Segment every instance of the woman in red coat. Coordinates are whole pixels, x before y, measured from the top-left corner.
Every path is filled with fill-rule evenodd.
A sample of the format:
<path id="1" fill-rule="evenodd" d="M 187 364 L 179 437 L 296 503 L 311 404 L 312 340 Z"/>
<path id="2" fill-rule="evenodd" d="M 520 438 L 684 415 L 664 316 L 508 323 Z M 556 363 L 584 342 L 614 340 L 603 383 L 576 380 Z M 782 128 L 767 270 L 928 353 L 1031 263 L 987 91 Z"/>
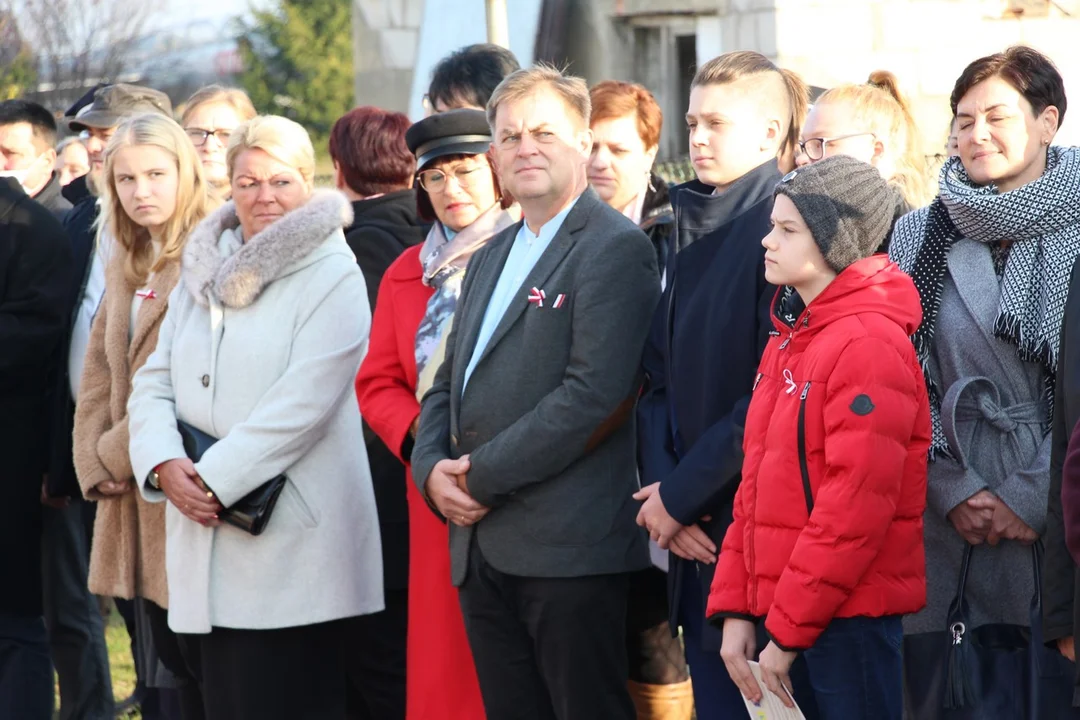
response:
<path id="1" fill-rule="evenodd" d="M 405 136 L 409 148 L 417 157 L 417 201 L 420 217 L 435 222 L 424 244 L 406 250 L 387 270 L 379 290 L 368 353 L 357 376 L 356 388 L 362 414 L 376 434 L 406 463 L 410 457 L 420 410 L 419 400 L 430 386 L 433 375 L 440 364 L 468 259 L 497 233 L 515 223 L 518 217 L 507 211 L 513 200 L 503 195 L 486 154 L 490 144 L 490 130 L 483 111 L 466 109 L 434 115 L 412 125 Z M 408 720 L 482 720 L 485 715 L 455 587 L 451 585 L 447 527 L 422 498 L 411 476 L 407 480 L 410 541 L 406 686 Z"/>
<path id="2" fill-rule="evenodd" d="M 926 502 L 927 455 L 930 439 L 929 405 L 922 372 L 909 338 L 921 321 L 920 299 L 912 281 L 883 255 L 871 256 L 890 232 L 895 205 L 888 187 L 874 167 L 845 156 L 835 156 L 789 173 L 777 186 L 772 231 L 764 240 L 767 281 L 795 292 L 778 291 L 773 317 L 776 330 L 762 358 L 746 420 L 742 480 L 734 504 L 734 519 L 723 541 L 706 612 L 712 622 L 723 622 L 722 656 L 735 683 L 750 701 L 761 701 L 761 691 L 749 665 L 755 654 L 755 621 L 762 617 L 770 641 L 760 656 L 760 673 L 767 687 L 790 707 L 788 672 L 798 652 L 804 655 L 815 697 L 795 700 L 815 704 L 824 720 L 900 719 L 902 712 L 902 615 L 920 610 L 925 605 L 926 587 L 922 518 Z"/>

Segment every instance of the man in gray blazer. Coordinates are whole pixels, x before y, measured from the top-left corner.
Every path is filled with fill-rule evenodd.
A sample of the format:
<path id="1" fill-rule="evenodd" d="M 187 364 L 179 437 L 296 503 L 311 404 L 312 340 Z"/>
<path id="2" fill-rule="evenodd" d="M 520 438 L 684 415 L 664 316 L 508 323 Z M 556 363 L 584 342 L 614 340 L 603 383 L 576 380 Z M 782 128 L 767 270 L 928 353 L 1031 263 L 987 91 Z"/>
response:
<path id="1" fill-rule="evenodd" d="M 633 411 L 640 385 L 638 367 L 651 316 L 660 296 L 655 254 L 646 235 L 587 188 L 585 166 L 591 147 L 589 94 L 584 82 L 545 67 L 514 72 L 497 88 L 488 106 L 496 166 L 502 185 L 520 202 L 525 220 L 497 236 L 471 260 L 441 369 L 424 400 L 411 464 L 421 492 L 450 523 L 451 563 L 489 720 L 595 718 L 632 720 L 635 711 L 627 691 L 625 625 L 628 573 L 649 566 L 646 537 L 635 524 L 636 506 L 631 497 L 637 488 Z"/>

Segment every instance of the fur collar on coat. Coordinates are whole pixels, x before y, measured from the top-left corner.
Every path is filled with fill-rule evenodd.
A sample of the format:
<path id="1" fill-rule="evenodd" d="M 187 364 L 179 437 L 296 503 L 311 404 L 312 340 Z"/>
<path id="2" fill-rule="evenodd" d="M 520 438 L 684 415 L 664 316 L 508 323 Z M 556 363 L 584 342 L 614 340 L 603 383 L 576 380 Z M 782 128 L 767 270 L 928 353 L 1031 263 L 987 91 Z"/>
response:
<path id="1" fill-rule="evenodd" d="M 351 225 L 353 218 L 352 205 L 343 194 L 335 190 L 315 190 L 306 204 L 288 213 L 244 243 L 239 242 L 239 233 L 231 233 L 226 247 L 220 247 L 223 232 L 240 228 L 234 202 L 230 201 L 203 220 L 192 233 L 185 248 L 182 261 L 184 284 L 199 305 L 208 306 L 210 296 L 226 307 L 237 309 L 251 305 L 266 287 L 325 242 L 331 234 Z"/>

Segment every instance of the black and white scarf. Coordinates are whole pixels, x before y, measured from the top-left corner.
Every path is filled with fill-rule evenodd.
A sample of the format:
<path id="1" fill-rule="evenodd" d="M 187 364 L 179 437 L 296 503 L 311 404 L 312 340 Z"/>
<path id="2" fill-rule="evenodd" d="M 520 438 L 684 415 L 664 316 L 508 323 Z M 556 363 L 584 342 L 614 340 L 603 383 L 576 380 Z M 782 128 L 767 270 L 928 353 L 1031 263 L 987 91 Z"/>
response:
<path id="1" fill-rule="evenodd" d="M 922 300 L 923 322 L 912 338 L 926 377 L 931 404 L 932 432 L 931 458 L 940 453 L 950 455 L 940 420 L 941 393 L 929 373 L 929 362 L 946 273 L 948 252 L 961 237 L 987 244 L 1011 242 L 1001 282 L 1000 306 L 993 330 L 996 337 L 1014 344 L 1021 359 L 1042 365 L 1047 379 L 1047 402 L 1052 414 L 1053 385 L 1061 328 L 1073 262 L 1080 253 L 1080 149 L 1052 147 L 1048 150 L 1047 168 L 1040 178 L 1014 190 L 999 195 L 994 185 L 978 186 L 970 181 L 959 157 L 950 158 L 940 172 L 938 198 L 925 210 L 909 214 L 896 224 L 889 254 L 913 279 Z"/>

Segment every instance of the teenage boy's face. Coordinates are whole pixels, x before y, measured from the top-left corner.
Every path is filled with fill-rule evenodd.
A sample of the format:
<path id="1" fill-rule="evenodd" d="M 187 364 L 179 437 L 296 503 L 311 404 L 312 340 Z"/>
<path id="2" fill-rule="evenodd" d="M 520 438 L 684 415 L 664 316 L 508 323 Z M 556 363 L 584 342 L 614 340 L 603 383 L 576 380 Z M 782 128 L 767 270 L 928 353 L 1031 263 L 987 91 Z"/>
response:
<path id="1" fill-rule="evenodd" d="M 748 81 L 738 81 L 733 83 L 695 86 L 691 91 L 686 120 L 689 136 L 689 149 L 695 172 L 700 181 L 723 191 L 732 183 L 776 155 L 781 141 L 779 119 L 769 117 L 768 107 L 775 105 L 762 95 L 774 90 L 760 82 L 756 88 Z"/>
<path id="2" fill-rule="evenodd" d="M 771 216 L 772 230 L 761 242 L 765 250 L 765 275 L 767 282 L 776 286 L 790 285 L 797 288 L 828 274 L 833 274 L 808 228 L 793 202 L 785 195 L 777 194 Z"/>

